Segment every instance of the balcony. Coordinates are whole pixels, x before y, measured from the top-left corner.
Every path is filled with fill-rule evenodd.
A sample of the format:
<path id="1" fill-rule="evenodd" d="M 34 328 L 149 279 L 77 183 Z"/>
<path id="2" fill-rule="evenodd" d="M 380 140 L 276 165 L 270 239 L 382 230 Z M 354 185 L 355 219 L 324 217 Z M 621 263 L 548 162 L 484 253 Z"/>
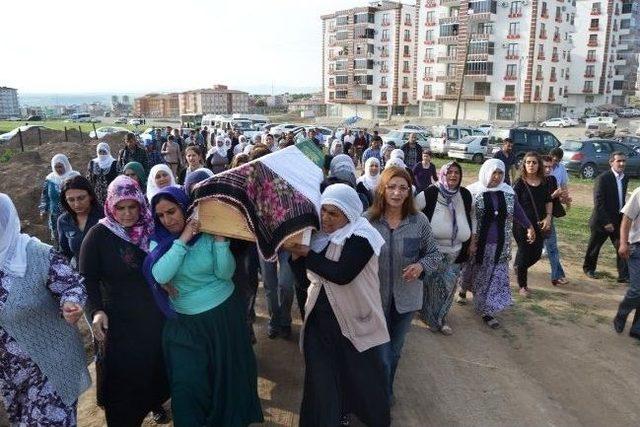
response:
<path id="1" fill-rule="evenodd" d="M 600 30 L 599 26 L 590 26 L 589 29 L 589 31 L 598 31 Z"/>
<path id="2" fill-rule="evenodd" d="M 490 29 L 486 29 L 479 31 L 470 33 L 470 36 L 472 40 L 477 41 L 488 41 L 491 35 L 493 35 L 493 31 Z"/>
<path id="3" fill-rule="evenodd" d="M 515 34 L 509 34 L 507 35 L 507 39 L 520 39 L 520 37 L 521 37 L 519 33 Z"/>
<path id="4" fill-rule="evenodd" d="M 476 93 L 467 95 L 463 94 L 462 97 L 463 100 L 478 101 L 487 101 L 490 96 L 489 94 L 480 94 L 482 93 L 474 94 Z"/>
<path id="5" fill-rule="evenodd" d="M 458 75 L 457 77 L 457 72 L 450 74 L 442 74 L 437 76 L 436 78 L 436 82 L 457 82 L 459 79 Z"/>
<path id="6" fill-rule="evenodd" d="M 534 101 L 541 101 L 541 97 L 539 94 L 537 95 L 534 96 Z"/>
<path id="7" fill-rule="evenodd" d="M 555 96 L 551 95 L 548 97 L 548 101 L 550 102 L 554 102 L 556 100 Z"/>
<path id="8" fill-rule="evenodd" d="M 402 87 L 404 89 L 409 89 L 411 87 L 410 84 L 406 83 L 408 84 L 404 84 L 403 82 Z"/>
<path id="9" fill-rule="evenodd" d="M 428 82 L 432 81 L 434 80 L 434 76 L 431 74 L 427 75 L 426 74 L 423 78 L 423 81 Z"/>
<path id="10" fill-rule="evenodd" d="M 552 55 L 551 61 L 553 62 L 557 62 L 559 61 L 559 57 L 556 53 L 556 55 Z"/>
<path id="11" fill-rule="evenodd" d="M 425 6 L 427 8 L 434 8 L 438 6 L 436 1 L 431 0 L 427 0 L 429 1 L 426 1 Z"/>
<path id="12" fill-rule="evenodd" d="M 388 87 L 389 86 L 385 83 L 381 83 L 379 86 L 380 89 L 387 89 Z"/>
<path id="13" fill-rule="evenodd" d="M 518 77 L 517 75 L 508 75 L 510 74 L 503 76 L 503 80 L 508 81 L 515 81 L 519 78 Z"/>
<path id="14" fill-rule="evenodd" d="M 556 15 L 555 22 L 560 23 L 562 23 L 563 22 L 562 15 Z"/>
<path id="15" fill-rule="evenodd" d="M 424 93 L 423 95 L 423 99 L 433 99 L 433 93 Z"/>
<path id="16" fill-rule="evenodd" d="M 410 58 L 411 56 L 411 54 L 409 53 L 403 53 L 403 58 Z"/>
<path id="17" fill-rule="evenodd" d="M 508 18 L 518 18 L 522 17 L 522 13 L 521 11 L 519 12 L 510 12 L 508 16 Z"/>
<path id="18" fill-rule="evenodd" d="M 599 9 L 592 9 L 590 13 L 592 16 L 596 16 L 601 15 L 601 10 Z"/>
<path id="19" fill-rule="evenodd" d="M 519 54 L 507 54 L 506 56 L 505 54 L 505 59 L 508 60 L 518 60 L 520 58 Z"/>
<path id="20" fill-rule="evenodd" d="M 436 21 L 427 20 L 426 22 L 425 20 L 425 26 L 429 27 L 438 25 Z"/>
<path id="21" fill-rule="evenodd" d="M 479 61 L 484 62 L 492 60 L 493 53 L 490 53 L 486 52 L 484 53 L 470 53 L 468 56 L 468 61 Z"/>
<path id="22" fill-rule="evenodd" d="M 383 42 L 389 42 L 390 40 L 390 38 L 388 37 L 382 37 L 380 41 Z"/>
<path id="23" fill-rule="evenodd" d="M 585 73 L 584 76 L 584 78 L 595 78 L 595 73 Z"/>
<path id="24" fill-rule="evenodd" d="M 550 80 L 548 81 L 553 82 L 557 82 L 557 76 L 555 75 L 551 75 L 550 78 Z"/>
<path id="25" fill-rule="evenodd" d="M 441 17 L 439 21 L 440 25 L 455 24 L 459 23 L 459 18 L 456 14 L 456 16 L 447 16 Z"/>
<path id="26" fill-rule="evenodd" d="M 383 20 L 381 24 L 384 27 L 390 26 L 391 24 L 392 23 L 388 20 Z"/>
<path id="27" fill-rule="evenodd" d="M 458 36 L 456 35 L 450 35 L 448 36 L 442 36 L 438 38 L 438 44 L 445 44 L 443 45 L 452 44 L 456 44 L 458 41 Z"/>
<path id="28" fill-rule="evenodd" d="M 453 6 L 460 5 L 460 0 L 441 0 L 440 3 L 441 6 Z"/>
<path id="29" fill-rule="evenodd" d="M 406 37 L 402 39 L 404 40 L 402 41 L 407 42 L 411 42 L 411 38 L 410 37 Z"/>
<path id="30" fill-rule="evenodd" d="M 440 94 L 436 95 L 436 100 L 457 100 L 458 95 L 457 92 L 448 92 L 450 93 Z"/>
<path id="31" fill-rule="evenodd" d="M 560 34 L 555 34 L 553 38 L 553 41 L 557 43 L 561 41 L 561 37 Z"/>
<path id="32" fill-rule="evenodd" d="M 589 40 L 587 46 L 591 47 L 595 47 L 599 45 L 598 44 L 597 40 Z"/>
<path id="33" fill-rule="evenodd" d="M 433 45 L 435 44 L 435 40 L 429 39 L 431 40 L 424 40 L 424 44 L 427 45 Z"/>
<path id="34" fill-rule="evenodd" d="M 544 78 L 542 73 L 537 73 L 539 74 L 536 74 L 535 80 L 540 81 L 542 81 Z"/>
<path id="35" fill-rule="evenodd" d="M 503 101 L 515 101 L 516 99 L 515 95 L 504 95 L 502 98 Z"/>
<path id="36" fill-rule="evenodd" d="M 539 37 L 541 39 L 545 39 L 546 41 L 547 37 L 547 32 L 545 31 L 541 31 Z"/>
<path id="37" fill-rule="evenodd" d="M 588 63 L 593 63 L 597 62 L 597 59 L 594 57 L 588 57 L 584 60 Z"/>
<path id="38" fill-rule="evenodd" d="M 382 74 L 387 74 L 389 71 L 389 69 L 387 68 L 381 68 L 379 72 Z"/>
<path id="39" fill-rule="evenodd" d="M 425 57 L 424 61 L 422 62 L 427 63 L 433 63 L 435 62 L 434 57 Z"/>
<path id="40" fill-rule="evenodd" d="M 546 19 L 549 17 L 548 12 L 548 10 L 546 9 L 542 9 L 541 16 L 541 18 Z"/>
<path id="41" fill-rule="evenodd" d="M 539 53 L 537 57 L 538 60 L 545 60 L 545 56 L 544 53 Z"/>
<path id="42" fill-rule="evenodd" d="M 584 87 L 582 90 L 582 93 L 593 93 L 593 88 Z"/>
<path id="43" fill-rule="evenodd" d="M 457 55 L 451 55 L 447 56 L 439 56 L 437 57 L 437 61 L 438 63 L 442 63 L 457 62 Z"/>
<path id="44" fill-rule="evenodd" d="M 387 99 L 380 99 L 379 104 L 386 105 L 388 103 Z"/>
<path id="45" fill-rule="evenodd" d="M 493 15 L 495 15 L 497 10 L 497 1 L 491 1 L 485 0 L 484 2 L 480 2 L 470 3 L 468 19 L 477 21 L 486 20 L 491 20 Z"/>
<path id="46" fill-rule="evenodd" d="M 405 26 L 411 26 L 413 25 L 411 20 L 405 20 L 404 23 Z"/>
<path id="47" fill-rule="evenodd" d="M 409 73 L 412 71 L 408 68 L 403 68 L 402 73 Z"/>
<path id="48" fill-rule="evenodd" d="M 565 79 L 568 80 L 570 79 L 570 75 L 569 73 L 565 73 Z"/>

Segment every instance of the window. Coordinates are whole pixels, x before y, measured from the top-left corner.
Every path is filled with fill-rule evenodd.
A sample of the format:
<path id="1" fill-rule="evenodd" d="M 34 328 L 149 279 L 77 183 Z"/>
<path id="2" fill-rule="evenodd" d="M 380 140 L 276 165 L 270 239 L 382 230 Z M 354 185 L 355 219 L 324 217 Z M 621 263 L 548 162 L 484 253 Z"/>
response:
<path id="1" fill-rule="evenodd" d="M 405 56 L 409 56 L 410 54 L 410 47 L 409 45 L 405 45 L 403 48 L 403 55 Z"/>
<path id="2" fill-rule="evenodd" d="M 410 72 L 409 63 L 409 61 L 403 61 L 403 72 Z"/>
<path id="3" fill-rule="evenodd" d="M 510 57 L 517 57 L 518 55 L 518 43 L 509 43 L 508 45 L 507 52 L 507 56 Z"/>
<path id="4" fill-rule="evenodd" d="M 402 92 L 402 102 L 404 103 L 408 103 L 408 93 L 406 92 Z"/>
<path id="5" fill-rule="evenodd" d="M 336 39 L 339 40 L 345 40 L 349 38 L 349 32 L 347 31 L 340 31 L 336 33 Z"/>
<path id="6" fill-rule="evenodd" d="M 506 98 L 515 98 L 515 85 L 505 85 L 505 89 L 504 96 Z"/>
<path id="7" fill-rule="evenodd" d="M 353 61 L 354 67 L 354 69 L 372 69 L 373 67 L 373 60 L 361 59 L 357 59 Z"/>
<path id="8" fill-rule="evenodd" d="M 428 11 L 430 12 L 426 12 L 425 17 L 427 22 L 434 22 L 436 21 L 435 16 L 435 12 L 433 11 Z"/>
<path id="9" fill-rule="evenodd" d="M 337 60 L 335 64 L 335 70 L 338 71 L 343 71 L 347 69 L 347 61 L 345 60 Z"/>
<path id="10" fill-rule="evenodd" d="M 620 29 L 627 29 L 631 28 L 631 20 L 629 19 L 622 19 L 620 22 Z"/>
<path id="11" fill-rule="evenodd" d="M 597 44 L 597 38 L 598 38 L 597 34 L 590 34 L 589 37 L 588 46 L 596 46 Z"/>
<path id="12" fill-rule="evenodd" d="M 336 99 L 346 99 L 348 94 L 348 91 L 346 90 L 339 90 L 341 91 L 336 91 L 336 96 L 335 94 Z"/>
<path id="13" fill-rule="evenodd" d="M 384 76 L 382 76 L 380 82 L 381 87 L 386 87 L 387 85 L 387 78 Z"/>
<path id="14" fill-rule="evenodd" d="M 558 140 L 551 134 L 547 132 L 543 132 L 541 135 L 542 139 L 542 142 L 544 146 L 547 150 L 550 150 L 559 146 L 560 144 Z"/>
<path id="15" fill-rule="evenodd" d="M 404 78 L 403 76 L 403 87 L 405 88 L 409 87 L 409 78 L 405 76 Z"/>
<path id="16" fill-rule="evenodd" d="M 405 24 L 407 25 L 411 25 L 411 13 L 405 13 Z"/>
<path id="17" fill-rule="evenodd" d="M 585 81 L 584 84 L 583 91 L 586 92 L 592 92 L 593 90 L 593 81 Z"/>
<path id="18" fill-rule="evenodd" d="M 389 25 L 390 23 L 389 19 L 389 15 L 388 13 L 384 13 L 382 19 L 382 25 Z"/>
<path id="19" fill-rule="evenodd" d="M 433 30 L 427 30 L 425 40 L 428 41 L 432 41 L 434 40 L 433 33 L 434 33 Z"/>
<path id="20" fill-rule="evenodd" d="M 588 50 L 586 60 L 589 61 L 596 61 L 596 51 L 594 50 Z"/>
<path id="21" fill-rule="evenodd" d="M 335 93 L 331 91 L 330 93 L 329 91 L 329 100 L 333 100 L 335 97 Z"/>
<path id="22" fill-rule="evenodd" d="M 599 27 L 599 19 L 591 19 L 590 28 L 591 29 L 598 29 Z"/>
<path id="23" fill-rule="evenodd" d="M 548 92 L 548 99 L 551 100 L 555 99 L 554 91 L 554 87 L 552 86 L 550 86 Z"/>
<path id="24" fill-rule="evenodd" d="M 449 44 L 451 45 L 447 45 L 447 57 L 456 57 L 457 55 L 458 49 L 457 45 L 453 44 Z"/>
<path id="25" fill-rule="evenodd" d="M 384 41 L 388 41 L 389 39 L 389 30 L 387 29 L 383 29 L 382 32 L 381 40 Z"/>
<path id="26" fill-rule="evenodd" d="M 446 75 L 449 76 L 455 75 L 457 71 L 457 65 L 452 63 L 448 63 L 447 65 L 446 63 Z"/>
<path id="27" fill-rule="evenodd" d="M 404 41 L 408 42 L 411 41 L 411 30 L 404 30 Z"/>
<path id="28" fill-rule="evenodd" d="M 513 22 L 509 24 L 509 36 L 514 36 L 519 34 L 520 27 L 520 23 L 518 22 Z"/>
<path id="29" fill-rule="evenodd" d="M 506 76 L 508 77 L 517 78 L 517 65 L 515 64 L 508 64 L 506 70 Z"/>
<path id="30" fill-rule="evenodd" d="M 432 96 L 432 85 L 426 85 L 424 89 L 424 93 L 425 97 L 429 97 Z"/>
<path id="31" fill-rule="evenodd" d="M 593 65 L 587 65 L 586 68 L 585 73 L 585 77 L 593 77 L 595 74 L 595 66 Z"/>
<path id="32" fill-rule="evenodd" d="M 350 76 L 336 76 L 336 84 L 341 85 L 345 85 L 349 83 L 348 81 L 349 77 Z"/>
<path id="33" fill-rule="evenodd" d="M 349 23 L 349 16 L 345 15 L 346 16 L 340 16 L 336 18 L 336 21 L 337 25 L 345 25 Z"/>
<path id="34" fill-rule="evenodd" d="M 371 100 L 372 98 L 372 91 L 370 90 L 363 90 L 362 93 L 362 99 L 365 100 Z"/>
<path id="35" fill-rule="evenodd" d="M 534 99 L 536 100 L 540 100 L 541 96 L 541 93 L 540 86 L 535 86 Z"/>
<path id="36" fill-rule="evenodd" d="M 380 100 L 383 101 L 387 101 L 387 92 L 381 92 L 380 95 Z"/>
<path id="37" fill-rule="evenodd" d="M 368 85 L 373 84 L 373 76 L 371 75 L 355 75 L 354 78 L 354 83 L 357 84 L 366 84 Z"/>
<path id="38" fill-rule="evenodd" d="M 513 1 L 511 2 L 510 11 L 510 15 L 518 15 L 522 14 L 522 1 Z"/>
<path id="39" fill-rule="evenodd" d="M 491 83 L 487 82 L 475 82 L 474 85 L 474 95 L 481 96 L 489 96 L 491 92 Z"/>
<path id="40" fill-rule="evenodd" d="M 601 3 L 599 2 L 592 4 L 592 8 L 591 13 L 594 14 L 600 14 L 601 12 Z"/>
<path id="41" fill-rule="evenodd" d="M 335 78 L 329 78 L 329 86 L 334 86 L 335 84 Z"/>

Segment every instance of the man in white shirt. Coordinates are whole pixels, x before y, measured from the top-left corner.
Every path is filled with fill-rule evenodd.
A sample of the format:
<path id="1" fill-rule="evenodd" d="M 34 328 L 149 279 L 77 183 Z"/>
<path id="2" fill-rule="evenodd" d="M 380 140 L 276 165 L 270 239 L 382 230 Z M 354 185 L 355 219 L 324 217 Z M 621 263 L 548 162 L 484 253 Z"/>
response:
<path id="1" fill-rule="evenodd" d="M 629 334 L 636 339 L 640 339 L 640 187 L 633 192 L 621 211 L 623 215 L 620 228 L 620 242 L 618 253 L 622 258 L 628 261 L 630 285 L 623 300 L 620 304 L 616 315 L 613 322 L 615 331 L 622 334 L 628 315 L 635 309 L 633 321 Z"/>

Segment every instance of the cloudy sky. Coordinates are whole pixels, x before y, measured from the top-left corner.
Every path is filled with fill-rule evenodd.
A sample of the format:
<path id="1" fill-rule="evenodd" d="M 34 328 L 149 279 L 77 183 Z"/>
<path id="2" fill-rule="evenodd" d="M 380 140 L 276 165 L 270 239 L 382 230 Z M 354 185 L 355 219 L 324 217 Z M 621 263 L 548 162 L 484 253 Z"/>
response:
<path id="1" fill-rule="evenodd" d="M 321 88 L 321 15 L 340 9 L 363 5 L 367 1 L 351 0 L 114 0 L 105 1 L 85 0 L 1 0 L 2 16 L 0 38 L 2 65 L 0 69 L 0 86 L 17 87 L 21 93 L 82 93 L 171 91 L 207 87 L 217 83 L 254 92 L 270 91 L 272 84 L 276 93 L 286 90 Z"/>

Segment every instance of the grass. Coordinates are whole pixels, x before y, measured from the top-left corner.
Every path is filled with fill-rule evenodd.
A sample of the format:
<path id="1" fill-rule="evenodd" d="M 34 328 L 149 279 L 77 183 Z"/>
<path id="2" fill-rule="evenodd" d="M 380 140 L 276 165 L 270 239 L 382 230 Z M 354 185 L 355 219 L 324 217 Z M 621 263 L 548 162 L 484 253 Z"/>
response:
<path id="1" fill-rule="evenodd" d="M 7 149 L 5 149 L 0 156 L 0 163 L 6 163 L 10 161 L 13 156 L 16 152 L 15 150 Z"/>
<path id="2" fill-rule="evenodd" d="M 105 126 L 110 126 L 126 128 L 132 131 L 138 130 L 142 133 L 146 128 L 155 126 L 149 119 L 146 125 L 136 126 L 125 124 L 88 123 L 79 123 L 67 122 L 63 120 L 48 120 L 46 121 L 29 122 L 25 121 L 0 121 L 0 133 L 6 133 L 20 126 L 22 126 L 28 123 L 32 125 L 41 125 L 51 129 L 63 131 L 66 126 L 69 129 L 76 129 L 81 128 L 83 133 L 88 133 L 93 131 L 94 124 L 96 129 Z"/>

